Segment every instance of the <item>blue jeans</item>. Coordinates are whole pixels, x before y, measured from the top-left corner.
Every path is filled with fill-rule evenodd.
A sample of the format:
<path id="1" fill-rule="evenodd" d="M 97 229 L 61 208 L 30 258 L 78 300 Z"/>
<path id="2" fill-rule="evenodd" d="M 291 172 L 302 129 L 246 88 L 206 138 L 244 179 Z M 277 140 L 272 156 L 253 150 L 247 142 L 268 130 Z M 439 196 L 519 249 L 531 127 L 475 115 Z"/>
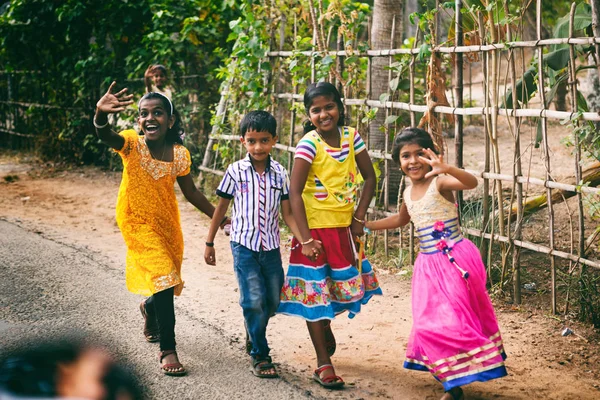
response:
<path id="1" fill-rule="evenodd" d="M 240 291 L 240 304 L 243 310 L 246 329 L 253 344 L 251 355 L 254 359 L 269 356 L 269 349 L 266 338 L 266 330 L 270 317 L 274 315 L 280 301 L 280 293 L 284 280 L 284 274 L 282 266 L 281 256 L 279 248 L 272 250 L 255 252 L 236 242 L 230 242 L 234 263 L 234 270 L 237 278 Z"/>

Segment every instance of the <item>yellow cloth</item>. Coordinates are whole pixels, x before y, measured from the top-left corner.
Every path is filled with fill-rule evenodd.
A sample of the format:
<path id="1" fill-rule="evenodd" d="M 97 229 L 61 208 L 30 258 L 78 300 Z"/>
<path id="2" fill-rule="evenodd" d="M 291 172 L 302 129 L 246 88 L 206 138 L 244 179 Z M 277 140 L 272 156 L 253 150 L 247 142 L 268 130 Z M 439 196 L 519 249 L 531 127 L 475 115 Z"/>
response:
<path id="1" fill-rule="evenodd" d="M 125 130 L 119 134 L 126 140 L 123 148 L 117 151 L 123 161 L 124 169 L 117 202 L 116 213 L 117 222 L 127 246 L 126 271 L 126 281 L 128 290 L 134 293 L 148 296 L 172 287 L 178 296 L 182 290 L 181 267 L 183 256 L 183 237 L 181 229 L 179 211 L 174 189 L 174 183 L 177 177 L 189 174 L 191 162 L 189 152 L 183 145 L 174 144 L 174 162 L 164 162 L 153 159 L 144 139 L 135 130 Z"/>
<path id="2" fill-rule="evenodd" d="M 315 130 L 310 132 L 301 139 L 310 141 L 316 150 L 316 154 L 311 165 L 302 195 L 306 211 L 308 224 L 310 229 L 341 227 L 347 227 L 351 225 L 354 208 L 357 197 L 358 178 L 355 159 L 354 138 L 354 128 L 344 126 L 339 148 L 330 147 Z M 340 152 L 347 147 L 349 152 L 346 158 L 341 162 L 334 158 L 330 153 Z"/>

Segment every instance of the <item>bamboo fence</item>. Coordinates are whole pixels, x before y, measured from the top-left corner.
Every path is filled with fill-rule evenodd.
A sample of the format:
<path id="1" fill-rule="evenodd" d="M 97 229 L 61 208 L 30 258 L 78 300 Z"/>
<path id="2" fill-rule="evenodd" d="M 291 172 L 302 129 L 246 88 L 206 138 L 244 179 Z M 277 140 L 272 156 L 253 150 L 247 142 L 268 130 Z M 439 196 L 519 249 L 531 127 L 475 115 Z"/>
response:
<path id="1" fill-rule="evenodd" d="M 572 24 L 574 8 L 571 13 L 571 32 L 569 38 L 541 39 L 541 0 L 537 0 L 537 41 L 513 41 L 511 27 L 506 25 L 506 41 L 501 43 L 499 39 L 479 45 L 463 45 L 460 17 L 456 19 L 454 46 L 436 45 L 430 51 L 441 54 L 453 54 L 454 102 L 453 106 L 434 106 L 433 112 L 452 116 L 454 120 L 455 144 L 455 165 L 463 168 L 463 117 L 482 117 L 485 132 L 484 169 L 470 172 L 483 180 L 482 215 L 482 228 L 464 227 L 465 233 L 482 239 L 481 248 L 490 268 L 493 248 L 500 247 L 502 255 L 502 272 L 499 284 L 501 289 L 510 263 L 514 302 L 521 304 L 521 270 L 520 265 L 521 249 L 548 256 L 553 314 L 557 312 L 557 290 L 556 259 L 571 263 L 568 271 L 590 267 L 600 271 L 600 261 L 586 257 L 582 194 L 599 196 L 600 188 L 581 185 L 581 168 L 582 150 L 578 139 L 574 137 L 575 146 L 573 159 L 575 183 L 557 182 L 553 178 L 547 126 L 547 120 L 570 120 L 577 116 L 580 121 L 600 121 L 600 112 L 577 113 L 576 97 L 578 82 L 575 73 L 575 45 L 600 45 L 600 37 L 573 37 Z M 416 126 L 416 113 L 428 112 L 428 105 L 415 103 L 415 65 L 419 49 L 415 46 L 410 49 L 400 48 L 347 53 L 338 43 L 335 50 L 323 51 L 286 51 L 282 50 L 284 39 L 280 38 L 280 49 L 268 52 L 272 65 L 283 65 L 275 61 L 302 55 L 310 59 L 311 76 L 314 82 L 315 74 L 314 55 L 331 55 L 343 60 L 347 56 L 367 57 L 366 98 L 344 98 L 345 107 L 376 107 L 387 116 L 395 110 L 410 112 L 411 126 Z M 508 77 L 503 84 L 512 88 L 512 93 L 517 93 L 516 83 L 518 76 L 514 58 L 518 55 L 524 60 L 524 50 L 529 48 L 537 51 L 540 108 L 519 108 L 519 101 L 513 100 L 513 108 L 500 107 L 499 82 L 490 78 L 498 72 L 501 55 L 508 59 Z M 369 97 L 372 59 L 376 57 L 388 57 L 391 65 L 394 55 L 409 55 L 411 59 L 408 71 L 410 77 L 409 102 L 376 100 Z M 570 46 L 570 70 L 571 111 L 550 110 L 546 105 L 544 83 L 547 72 L 542 62 L 546 46 L 565 44 Z M 546 190 L 547 206 L 548 240 L 546 244 L 534 243 L 523 238 L 525 219 L 524 202 L 527 196 L 524 187 L 538 186 Z M 572 247 L 569 252 L 555 247 L 555 206 L 551 196 L 557 189 L 577 195 L 577 239 L 571 239 Z M 544 180 L 523 174 L 522 141 L 523 122 L 528 119 L 537 119 L 541 121 L 542 141 L 541 146 L 545 172 Z M 295 130 L 297 116 L 295 104 L 302 101 L 302 95 L 297 93 L 297 86 L 288 92 L 275 91 L 264 94 L 288 102 L 290 129 L 287 144 L 278 144 L 276 148 L 287 153 L 288 170 L 291 166 L 294 149 L 293 145 L 301 137 Z M 514 141 L 512 150 L 514 157 L 511 174 L 501 173 L 497 140 L 499 134 L 498 117 L 506 119 Z M 214 151 L 215 144 L 224 141 L 239 141 L 239 135 L 223 135 L 214 125 L 200 171 L 223 176 L 223 169 L 218 167 L 219 152 Z M 462 54 L 475 54 L 482 58 L 483 81 L 475 83 L 471 81 L 471 64 L 469 64 L 468 82 L 464 82 Z M 382 180 L 387 181 L 392 165 L 388 147 L 377 149 L 370 148 L 368 133 L 365 138 L 371 159 L 383 160 Z M 463 103 L 463 87 L 469 87 L 469 106 L 474 85 L 482 84 L 484 94 L 484 105 L 476 107 L 465 107 Z M 228 92 L 225 88 L 216 113 L 225 121 L 227 108 Z M 389 216 L 386 194 L 383 208 L 371 208 L 370 212 Z M 502 182 L 510 186 L 509 208 L 505 206 Z M 408 246 L 409 260 L 413 261 L 413 237 L 411 229 Z M 386 231 L 384 238 L 386 256 L 391 242 Z M 457 0 L 455 15 L 461 16 L 462 2 Z M 516 215 L 506 218 L 503 213 L 516 207 Z M 485 37 L 483 19 L 480 14 L 480 37 Z M 317 32 L 313 29 L 313 44 L 317 43 Z M 400 253 L 404 246 L 400 231 Z M 389 185 L 384 185 L 384 194 L 388 193 Z M 284 77 L 286 71 L 278 71 Z"/>

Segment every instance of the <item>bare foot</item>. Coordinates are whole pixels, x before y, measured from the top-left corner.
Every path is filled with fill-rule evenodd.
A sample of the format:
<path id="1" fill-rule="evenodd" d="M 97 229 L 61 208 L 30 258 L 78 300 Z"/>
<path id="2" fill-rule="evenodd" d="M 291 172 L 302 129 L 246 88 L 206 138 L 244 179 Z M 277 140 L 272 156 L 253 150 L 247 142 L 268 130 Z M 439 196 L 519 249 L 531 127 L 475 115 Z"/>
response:
<path id="1" fill-rule="evenodd" d="M 464 394 L 461 388 L 459 387 L 455 387 L 448 391 L 442 396 L 441 400 L 464 400 Z"/>

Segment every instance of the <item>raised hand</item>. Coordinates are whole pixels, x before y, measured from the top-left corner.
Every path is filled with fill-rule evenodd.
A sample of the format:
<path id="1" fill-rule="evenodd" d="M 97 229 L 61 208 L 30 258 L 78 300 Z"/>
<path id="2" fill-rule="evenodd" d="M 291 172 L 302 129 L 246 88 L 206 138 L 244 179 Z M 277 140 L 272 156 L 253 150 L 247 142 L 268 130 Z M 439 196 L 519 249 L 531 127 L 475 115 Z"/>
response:
<path id="1" fill-rule="evenodd" d="M 113 81 L 104 95 L 96 104 L 97 108 L 97 112 L 101 112 L 106 114 L 110 114 L 119 112 L 124 111 L 127 106 L 133 104 L 133 94 L 127 94 L 128 90 L 126 87 L 118 92 L 114 93 L 116 83 L 117 82 Z"/>
<path id="2" fill-rule="evenodd" d="M 443 161 L 443 156 L 439 155 L 439 157 L 432 149 L 423 149 L 424 156 L 419 156 L 420 160 L 430 165 L 432 169 L 425 176 L 425 178 L 429 178 L 429 177 L 441 174 L 447 173 L 450 166 Z"/>

